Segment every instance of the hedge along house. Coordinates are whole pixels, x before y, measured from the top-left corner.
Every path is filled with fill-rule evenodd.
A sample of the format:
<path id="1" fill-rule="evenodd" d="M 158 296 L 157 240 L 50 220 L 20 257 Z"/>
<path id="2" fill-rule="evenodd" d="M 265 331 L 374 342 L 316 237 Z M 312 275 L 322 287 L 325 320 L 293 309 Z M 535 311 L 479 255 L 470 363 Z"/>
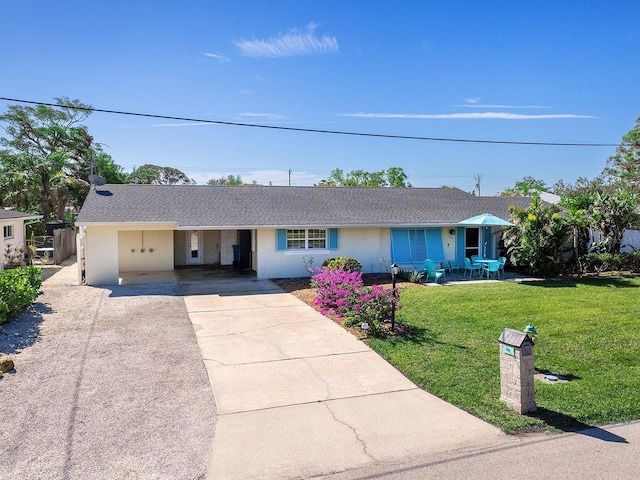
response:
<path id="1" fill-rule="evenodd" d="M 80 263 L 83 267 L 85 283 L 93 285 L 118 285 L 120 273 L 130 272 L 168 271 L 192 265 L 232 265 L 253 270 L 260 279 L 306 276 L 305 262 L 320 265 L 325 259 L 350 255 L 362 262 L 364 273 L 385 272 L 388 264 L 395 262 L 405 267 L 421 267 L 426 257 L 438 262 L 456 258 L 461 265 L 464 257 L 483 253 L 481 246 L 487 244 L 486 257 L 495 256 L 499 228 L 460 227 L 457 223 L 474 215 L 489 213 L 509 219 L 509 204 L 526 209 L 531 199 L 523 197 L 476 197 L 456 188 L 366 188 L 243 186 L 153 185 L 104 185 L 91 190 L 77 218 Z"/>

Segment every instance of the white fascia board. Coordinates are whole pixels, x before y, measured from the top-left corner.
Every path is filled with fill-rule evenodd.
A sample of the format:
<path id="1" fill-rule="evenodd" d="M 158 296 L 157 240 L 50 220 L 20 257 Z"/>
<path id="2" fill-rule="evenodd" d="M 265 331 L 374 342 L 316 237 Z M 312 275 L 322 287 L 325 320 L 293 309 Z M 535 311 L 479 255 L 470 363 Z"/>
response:
<path id="1" fill-rule="evenodd" d="M 312 225 L 305 224 L 283 225 L 248 225 L 226 226 L 187 226 L 179 225 L 177 230 L 225 230 L 280 229 L 315 228 L 417 228 L 432 227 L 436 228 L 457 226 L 454 221 L 449 223 L 422 223 L 400 224 L 334 224 Z"/>
<path id="2" fill-rule="evenodd" d="M 151 229 L 156 226 L 172 226 L 177 230 L 177 225 L 173 222 L 76 222 L 75 225 L 77 226 L 90 227 L 148 227 Z"/>

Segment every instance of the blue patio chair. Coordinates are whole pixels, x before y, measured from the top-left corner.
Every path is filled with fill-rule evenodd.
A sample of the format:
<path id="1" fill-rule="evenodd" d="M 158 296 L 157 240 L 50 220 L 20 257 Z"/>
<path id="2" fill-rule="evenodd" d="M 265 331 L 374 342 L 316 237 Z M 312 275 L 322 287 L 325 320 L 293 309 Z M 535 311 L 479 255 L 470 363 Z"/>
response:
<path id="1" fill-rule="evenodd" d="M 482 259 L 483 259 L 483 257 L 479 255 L 472 255 L 471 258 L 471 262 L 472 264 L 476 264 L 478 263 L 477 260 Z"/>
<path id="2" fill-rule="evenodd" d="M 506 262 L 506 258 L 504 257 L 499 257 L 499 271 L 501 271 L 504 276 L 505 271 L 504 269 Z"/>
<path id="3" fill-rule="evenodd" d="M 493 273 L 496 277 L 499 281 L 500 277 L 500 263 L 499 261 L 495 261 L 484 265 L 482 267 L 487 276 L 487 279 L 489 279 Z"/>
<path id="4" fill-rule="evenodd" d="M 459 266 L 456 261 L 456 260 L 451 259 L 453 260 L 448 260 L 447 265 L 448 265 L 447 269 L 453 272 L 454 271 L 459 271 L 462 267 Z"/>
<path id="5" fill-rule="evenodd" d="M 477 273 L 479 277 L 482 272 L 482 266 L 479 264 L 472 264 L 471 260 L 469 258 L 465 258 L 465 270 L 464 274 L 466 275 L 466 274 L 468 270 L 470 279 L 473 272 L 477 272 Z"/>
<path id="6" fill-rule="evenodd" d="M 445 273 L 445 269 L 437 269 L 434 262 L 428 258 L 424 263 L 424 271 L 426 275 L 426 280 L 432 279 L 434 282 L 438 283 L 440 279 L 446 281 Z"/>

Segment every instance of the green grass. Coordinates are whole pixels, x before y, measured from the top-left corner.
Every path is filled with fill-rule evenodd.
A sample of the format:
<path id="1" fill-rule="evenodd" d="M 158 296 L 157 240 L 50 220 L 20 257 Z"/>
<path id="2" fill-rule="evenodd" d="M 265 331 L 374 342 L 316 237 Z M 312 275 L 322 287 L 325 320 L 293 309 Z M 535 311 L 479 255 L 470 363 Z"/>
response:
<path id="1" fill-rule="evenodd" d="M 544 428 L 567 431 L 640 418 L 640 279 L 631 276 L 518 283 L 497 283 L 409 289 L 401 293 L 402 308 L 396 318 L 412 328 L 408 336 L 368 340 L 369 345 L 422 388 L 510 433 Z M 534 349 L 536 370 L 556 372 L 571 379 L 570 383 L 556 384 L 535 383 L 537 414 L 518 415 L 500 403 L 499 354 L 498 337 L 505 327 L 523 330 L 528 323 L 533 323 L 538 332 Z"/>

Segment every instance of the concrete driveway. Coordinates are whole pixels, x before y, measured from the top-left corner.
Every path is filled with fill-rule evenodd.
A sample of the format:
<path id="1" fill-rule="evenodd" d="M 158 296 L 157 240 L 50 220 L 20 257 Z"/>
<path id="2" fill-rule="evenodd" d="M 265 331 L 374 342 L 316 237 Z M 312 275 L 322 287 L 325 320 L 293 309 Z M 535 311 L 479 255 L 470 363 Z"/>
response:
<path id="1" fill-rule="evenodd" d="M 284 292 L 272 282 L 250 278 L 183 279 L 179 281 L 213 390 L 219 414 L 208 470 L 208 479 L 280 478 L 308 478 L 375 464 L 403 461 L 412 457 L 461 450 L 474 450 L 517 441 L 475 417 L 421 390 L 363 343 L 292 295 Z"/>

